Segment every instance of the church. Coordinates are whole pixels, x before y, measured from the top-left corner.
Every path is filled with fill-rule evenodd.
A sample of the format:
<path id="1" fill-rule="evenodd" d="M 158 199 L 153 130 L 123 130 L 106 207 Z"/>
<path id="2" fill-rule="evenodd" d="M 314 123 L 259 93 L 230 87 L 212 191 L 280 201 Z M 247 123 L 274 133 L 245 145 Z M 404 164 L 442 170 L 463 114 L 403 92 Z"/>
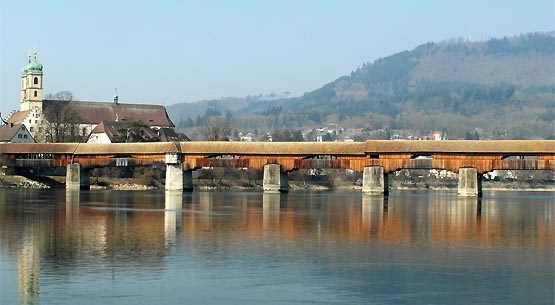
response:
<path id="1" fill-rule="evenodd" d="M 52 131 L 54 122 L 49 122 L 47 113 L 54 113 L 61 104 L 67 104 L 71 109 L 71 114 L 78 119 L 74 127 L 76 133 L 83 142 L 112 143 L 116 138 L 121 141 L 121 136 L 117 137 L 118 130 L 122 130 L 127 125 L 136 123 L 150 130 L 141 130 L 139 141 L 190 141 L 185 134 L 176 133 L 174 129 L 175 125 L 170 119 L 164 106 L 158 105 L 120 103 L 117 94 L 112 102 L 78 101 L 69 101 L 49 99 L 44 99 L 43 92 L 43 66 L 37 59 L 36 50 L 32 59 L 29 53 L 28 63 L 23 67 L 21 79 L 20 111 L 12 112 L 5 121 L 6 125 L 24 124 L 36 142 L 51 142 L 53 138 L 48 136 Z M 57 124 L 54 129 L 64 127 L 62 122 Z M 104 134 L 106 130 L 111 130 L 112 132 Z"/>

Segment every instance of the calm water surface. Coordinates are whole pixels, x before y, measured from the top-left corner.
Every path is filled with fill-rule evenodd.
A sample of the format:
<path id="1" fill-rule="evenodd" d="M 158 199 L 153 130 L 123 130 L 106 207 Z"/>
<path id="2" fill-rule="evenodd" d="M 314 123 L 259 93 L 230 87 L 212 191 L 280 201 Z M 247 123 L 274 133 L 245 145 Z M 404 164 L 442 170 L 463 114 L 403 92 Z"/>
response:
<path id="1" fill-rule="evenodd" d="M 137 191 L 108 191 L 22 190 L 0 189 L 0 304 L 554 304 L 555 193 L 532 192 L 488 192 L 482 200 L 457 198 L 453 192 L 398 191 L 386 198 L 363 195 L 359 192 L 292 192 L 288 194 L 264 194 L 256 192 L 215 192 L 173 193 Z"/>

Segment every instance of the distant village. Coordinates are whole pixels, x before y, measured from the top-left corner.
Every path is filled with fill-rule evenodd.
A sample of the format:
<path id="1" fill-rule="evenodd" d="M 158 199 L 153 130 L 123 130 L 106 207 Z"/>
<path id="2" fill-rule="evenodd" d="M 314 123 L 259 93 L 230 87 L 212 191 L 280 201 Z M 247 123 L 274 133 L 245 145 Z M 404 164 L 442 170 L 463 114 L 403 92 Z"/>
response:
<path id="1" fill-rule="evenodd" d="M 407 134 L 406 132 L 392 133 L 388 130 L 382 129 L 366 131 L 362 128 L 323 127 L 311 128 L 298 132 L 302 138 L 297 137 L 293 137 L 295 141 L 318 142 L 357 142 L 369 140 L 447 140 L 447 135 L 445 131 L 435 131 L 428 135 L 419 135 Z M 275 141 L 272 132 L 268 132 L 258 136 L 252 132 L 237 132 L 229 139 L 233 141 L 242 141 L 251 142 L 262 141 L 271 142 Z M 297 131 L 289 131 L 294 135 Z M 283 140 L 280 137 L 279 141 Z"/>

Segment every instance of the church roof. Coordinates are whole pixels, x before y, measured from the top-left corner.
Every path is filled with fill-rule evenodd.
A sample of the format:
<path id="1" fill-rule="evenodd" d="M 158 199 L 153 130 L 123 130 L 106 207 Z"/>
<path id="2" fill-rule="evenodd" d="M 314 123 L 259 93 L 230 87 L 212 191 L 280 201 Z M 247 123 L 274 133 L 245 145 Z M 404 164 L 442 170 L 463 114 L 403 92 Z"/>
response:
<path id="1" fill-rule="evenodd" d="M 136 104 L 116 104 L 109 102 L 71 101 L 72 110 L 76 111 L 80 117 L 81 124 L 97 124 L 103 121 L 113 121 L 117 120 L 122 122 L 141 121 L 149 126 L 172 127 L 176 127 L 168 115 L 164 106 L 158 105 Z M 43 100 L 43 109 L 47 109 L 49 104 L 53 104 L 56 100 Z"/>
<path id="2" fill-rule="evenodd" d="M 23 74 L 25 74 L 29 72 L 40 73 L 42 73 L 43 67 L 43 66 L 37 59 L 37 52 L 35 47 L 34 58 L 35 59 L 31 60 L 31 54 L 29 54 L 29 58 L 28 63 L 24 66 L 23 70 Z"/>
<path id="3" fill-rule="evenodd" d="M 25 65 L 23 69 L 23 73 L 25 74 L 29 72 L 42 72 L 43 68 L 43 65 L 39 63 L 35 58 L 34 60 Z"/>
<path id="4" fill-rule="evenodd" d="M 7 122 L 9 124 L 19 124 L 24 123 L 25 118 L 28 116 L 31 111 L 32 110 L 28 110 L 24 111 L 19 111 L 15 112 L 8 117 Z"/>

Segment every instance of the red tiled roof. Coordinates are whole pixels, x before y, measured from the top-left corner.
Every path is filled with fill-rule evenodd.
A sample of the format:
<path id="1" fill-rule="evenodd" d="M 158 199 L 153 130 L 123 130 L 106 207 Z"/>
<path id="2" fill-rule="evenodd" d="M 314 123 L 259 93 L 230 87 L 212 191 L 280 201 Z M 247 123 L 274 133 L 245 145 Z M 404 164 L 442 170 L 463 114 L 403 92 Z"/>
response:
<path id="1" fill-rule="evenodd" d="M 115 121 L 117 116 L 118 121 L 141 121 L 149 126 L 175 127 L 168 115 L 164 106 L 158 105 L 134 104 L 117 104 L 106 102 L 71 101 L 72 109 L 79 114 L 81 123 L 86 124 L 97 124 L 103 121 Z M 55 102 L 50 100 L 43 100 L 43 109 L 47 109 L 50 103 Z"/>

